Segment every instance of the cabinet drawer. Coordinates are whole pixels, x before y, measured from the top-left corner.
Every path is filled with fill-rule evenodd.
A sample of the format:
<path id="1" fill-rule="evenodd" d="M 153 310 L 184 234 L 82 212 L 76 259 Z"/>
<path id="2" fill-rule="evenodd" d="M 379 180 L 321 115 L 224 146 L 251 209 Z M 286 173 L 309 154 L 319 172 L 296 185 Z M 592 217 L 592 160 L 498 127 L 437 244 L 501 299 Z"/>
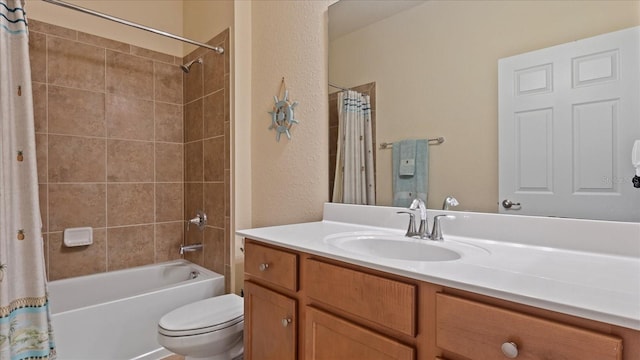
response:
<path id="1" fill-rule="evenodd" d="M 502 345 L 510 342 L 517 346 L 517 359 L 531 360 L 546 359 L 582 359 L 621 360 L 622 340 L 618 338 L 508 310 L 444 294 L 436 294 L 437 317 L 436 345 L 442 349 L 453 352 L 472 359 L 507 359 L 501 349 Z"/>
<path id="2" fill-rule="evenodd" d="M 306 359 L 315 360 L 356 359 L 379 360 L 414 360 L 414 349 L 410 347 L 345 320 L 311 307 L 306 307 L 306 332 L 305 339 Z"/>
<path id="3" fill-rule="evenodd" d="M 297 272 L 297 262 L 298 257 L 296 254 L 260 245 L 247 241 L 245 244 L 245 272 L 254 278 L 264 280 L 264 281 L 293 291 L 297 291 L 298 283 Z"/>
<path id="4" fill-rule="evenodd" d="M 308 296 L 329 305 L 354 315 L 414 337 L 416 333 L 416 286 L 374 275 L 314 260 L 309 259 L 304 262 L 306 279 L 305 284 Z"/>

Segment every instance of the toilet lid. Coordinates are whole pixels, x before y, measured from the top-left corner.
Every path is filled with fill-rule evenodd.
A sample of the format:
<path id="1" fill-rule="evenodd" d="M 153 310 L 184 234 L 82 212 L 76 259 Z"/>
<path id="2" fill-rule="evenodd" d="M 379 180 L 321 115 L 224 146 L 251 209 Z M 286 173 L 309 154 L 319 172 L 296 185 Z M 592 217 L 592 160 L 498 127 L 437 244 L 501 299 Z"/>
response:
<path id="1" fill-rule="evenodd" d="M 182 336 L 195 335 L 222 329 L 229 327 L 243 321 L 243 317 L 244 307 L 242 298 L 234 294 L 228 294 L 202 300 L 182 306 L 168 313 L 161 318 L 159 322 L 159 333 L 169 336 Z"/>

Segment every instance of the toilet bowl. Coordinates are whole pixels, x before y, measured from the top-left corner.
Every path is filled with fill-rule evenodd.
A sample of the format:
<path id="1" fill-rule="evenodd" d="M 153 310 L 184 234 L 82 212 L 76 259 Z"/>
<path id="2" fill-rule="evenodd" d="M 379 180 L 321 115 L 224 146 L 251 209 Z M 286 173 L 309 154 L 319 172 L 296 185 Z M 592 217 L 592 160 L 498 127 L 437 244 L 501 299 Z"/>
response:
<path id="1" fill-rule="evenodd" d="M 187 304 L 164 315 L 158 323 L 158 340 L 159 344 L 176 354 L 185 356 L 186 360 L 230 360 L 242 358 L 243 344 L 244 307 L 242 298 L 234 294 L 227 294 Z"/>

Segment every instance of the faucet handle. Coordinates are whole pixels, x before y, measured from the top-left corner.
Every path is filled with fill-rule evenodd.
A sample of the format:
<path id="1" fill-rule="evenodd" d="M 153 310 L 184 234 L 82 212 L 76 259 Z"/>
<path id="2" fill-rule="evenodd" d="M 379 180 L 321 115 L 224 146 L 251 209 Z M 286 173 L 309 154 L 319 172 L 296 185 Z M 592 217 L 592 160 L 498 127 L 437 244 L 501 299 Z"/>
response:
<path id="1" fill-rule="evenodd" d="M 440 220 L 443 217 L 451 219 L 455 218 L 455 216 L 442 214 L 443 215 L 438 215 L 434 216 L 433 221 L 433 226 L 432 231 L 430 236 L 429 236 L 431 240 L 439 241 L 443 240 L 443 234 L 441 229 Z"/>
<path id="2" fill-rule="evenodd" d="M 408 214 L 409 216 L 409 222 L 407 230 L 405 236 L 413 236 L 416 234 L 415 221 L 415 214 L 411 212 L 407 211 L 398 211 L 397 214 Z"/>
<path id="3" fill-rule="evenodd" d="M 203 231 L 207 222 L 207 215 L 201 210 L 197 210 L 197 213 L 195 217 L 187 221 L 187 232 L 189 229 L 189 225 L 192 224 L 196 225 L 200 231 Z"/>

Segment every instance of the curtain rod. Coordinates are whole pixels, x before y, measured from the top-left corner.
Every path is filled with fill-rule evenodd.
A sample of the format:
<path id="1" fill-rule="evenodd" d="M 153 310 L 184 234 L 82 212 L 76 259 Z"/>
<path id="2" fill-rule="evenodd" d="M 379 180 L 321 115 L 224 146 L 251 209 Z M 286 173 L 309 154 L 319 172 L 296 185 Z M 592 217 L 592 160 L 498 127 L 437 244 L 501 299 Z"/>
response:
<path id="1" fill-rule="evenodd" d="M 335 88 L 345 91 L 351 90 L 349 88 L 345 88 L 340 86 L 338 86 L 330 82 L 327 84 L 331 87 Z"/>
<path id="2" fill-rule="evenodd" d="M 42 1 L 67 8 L 115 22 L 150 32 L 194 45 L 210 49 L 219 54 L 223 54 L 224 48 L 210 45 L 189 39 L 170 33 L 135 23 L 124 19 L 109 15 L 89 9 L 72 4 L 57 0 L 42 0 Z"/>
<path id="3" fill-rule="evenodd" d="M 433 145 L 437 145 L 442 143 L 446 140 L 445 139 L 444 137 L 439 137 L 437 138 L 431 138 L 427 139 L 429 143 L 433 143 Z M 393 143 L 384 142 L 380 144 L 379 147 L 381 150 L 394 148 L 393 147 Z"/>

